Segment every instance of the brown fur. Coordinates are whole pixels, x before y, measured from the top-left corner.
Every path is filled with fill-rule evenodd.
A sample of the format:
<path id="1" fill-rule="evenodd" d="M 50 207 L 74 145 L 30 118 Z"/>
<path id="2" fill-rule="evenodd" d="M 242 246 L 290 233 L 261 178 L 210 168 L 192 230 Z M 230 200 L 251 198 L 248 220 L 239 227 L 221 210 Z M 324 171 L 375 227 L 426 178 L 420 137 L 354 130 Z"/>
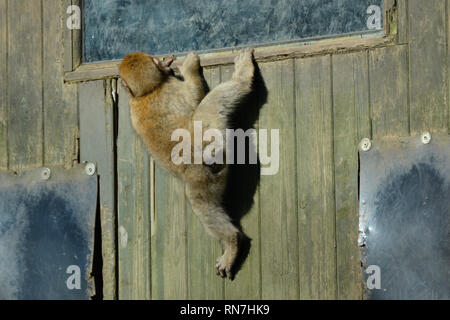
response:
<path id="1" fill-rule="evenodd" d="M 251 90 L 254 75 L 253 50 L 245 50 L 235 59 L 235 71 L 231 80 L 218 86 L 205 96 L 204 81 L 201 75 L 199 59 L 195 53 L 189 53 L 180 70 L 184 81 L 173 76 L 160 62 L 149 55 L 137 52 L 126 56 L 120 66 L 120 72 L 123 83 L 130 94 L 130 110 L 133 127 L 142 138 L 154 159 L 184 181 L 186 186 L 186 193 L 194 211 L 204 225 L 207 232 L 221 241 L 224 248 L 224 255 L 218 259 L 216 267 L 218 275 L 234 279 L 233 268 L 239 248 L 239 244 L 244 235 L 232 222 L 222 206 L 222 201 L 228 170 L 227 166 L 223 166 L 217 171 L 204 164 L 185 164 L 175 165 L 171 160 L 171 151 L 178 142 L 171 141 L 172 132 L 181 127 L 191 132 L 191 139 L 193 143 L 193 120 L 202 121 L 204 130 L 214 128 L 222 131 L 224 137 L 227 124 L 227 116 Z"/>

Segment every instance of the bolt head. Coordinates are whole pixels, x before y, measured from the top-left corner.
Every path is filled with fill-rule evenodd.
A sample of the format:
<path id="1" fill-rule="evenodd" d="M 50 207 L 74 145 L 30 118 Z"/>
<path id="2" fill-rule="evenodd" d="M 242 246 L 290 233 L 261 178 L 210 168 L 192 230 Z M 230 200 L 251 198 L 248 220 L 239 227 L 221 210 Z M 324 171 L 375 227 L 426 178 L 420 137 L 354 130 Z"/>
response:
<path id="1" fill-rule="evenodd" d="M 51 170 L 48 168 L 43 168 L 41 172 L 41 179 L 45 181 L 50 179 L 51 175 Z"/>
<path id="2" fill-rule="evenodd" d="M 371 149 L 372 145 L 372 143 L 370 139 L 368 138 L 363 138 L 360 143 L 360 150 L 361 150 L 365 152 L 369 151 Z"/>
<path id="3" fill-rule="evenodd" d="M 96 172 L 96 168 L 95 164 L 91 163 L 87 163 L 85 167 L 85 171 L 87 175 L 91 176 L 95 174 Z"/>
<path id="4" fill-rule="evenodd" d="M 430 143 L 432 138 L 430 132 L 424 132 L 421 136 L 421 140 L 423 144 L 428 144 Z"/>

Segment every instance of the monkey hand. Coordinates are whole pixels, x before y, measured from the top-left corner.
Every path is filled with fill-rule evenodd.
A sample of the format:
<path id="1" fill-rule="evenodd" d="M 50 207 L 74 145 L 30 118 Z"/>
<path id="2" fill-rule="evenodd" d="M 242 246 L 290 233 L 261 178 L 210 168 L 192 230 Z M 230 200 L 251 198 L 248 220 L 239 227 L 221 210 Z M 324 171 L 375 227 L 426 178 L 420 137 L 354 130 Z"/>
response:
<path id="1" fill-rule="evenodd" d="M 193 74 L 198 74 L 200 70 L 200 61 L 199 57 L 196 53 L 192 52 L 190 52 L 186 57 L 180 69 L 181 74 L 185 77 L 190 75 Z"/>
<path id="2" fill-rule="evenodd" d="M 235 71 L 233 75 L 233 79 L 239 81 L 241 80 L 250 81 L 253 79 L 254 71 L 254 65 L 253 61 L 254 57 L 254 48 L 246 48 L 239 53 L 234 59 L 235 67 Z"/>

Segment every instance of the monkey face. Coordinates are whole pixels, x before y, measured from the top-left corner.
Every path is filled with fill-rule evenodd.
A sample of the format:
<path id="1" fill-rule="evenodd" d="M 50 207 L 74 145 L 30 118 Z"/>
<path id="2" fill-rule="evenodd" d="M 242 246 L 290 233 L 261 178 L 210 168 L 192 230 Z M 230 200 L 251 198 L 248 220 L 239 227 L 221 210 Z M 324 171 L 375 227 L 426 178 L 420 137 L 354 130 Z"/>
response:
<path id="1" fill-rule="evenodd" d="M 125 88 L 130 95 L 130 96 L 135 98 L 143 96 L 151 92 L 164 83 L 171 73 L 170 65 L 173 60 L 170 60 L 166 62 L 161 62 L 156 58 L 141 52 L 135 52 L 126 56 L 119 67 L 122 83 Z"/>

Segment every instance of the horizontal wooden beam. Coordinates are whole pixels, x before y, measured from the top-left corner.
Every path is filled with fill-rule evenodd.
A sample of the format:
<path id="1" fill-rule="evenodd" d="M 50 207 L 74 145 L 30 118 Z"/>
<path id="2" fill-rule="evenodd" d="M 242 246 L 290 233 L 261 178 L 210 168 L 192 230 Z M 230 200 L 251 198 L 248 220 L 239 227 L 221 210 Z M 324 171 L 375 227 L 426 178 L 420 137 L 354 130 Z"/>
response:
<path id="1" fill-rule="evenodd" d="M 322 55 L 362 51 L 373 48 L 389 46 L 395 44 L 395 36 L 391 35 L 387 36 L 381 35 L 370 36 L 364 35 L 349 35 L 344 37 L 330 38 L 299 43 L 291 43 L 279 45 L 259 47 L 255 48 L 255 59 L 259 62 L 275 61 L 288 59 Z M 119 70 L 120 60 L 85 64 L 80 65 L 75 71 L 65 73 L 65 82 L 78 82 L 119 77 Z M 236 49 L 226 51 L 201 54 L 201 65 L 204 67 L 232 64 L 237 51 Z M 172 66 L 177 69 L 183 61 L 184 56 L 179 56 Z M 164 55 L 159 58 L 164 58 Z"/>

